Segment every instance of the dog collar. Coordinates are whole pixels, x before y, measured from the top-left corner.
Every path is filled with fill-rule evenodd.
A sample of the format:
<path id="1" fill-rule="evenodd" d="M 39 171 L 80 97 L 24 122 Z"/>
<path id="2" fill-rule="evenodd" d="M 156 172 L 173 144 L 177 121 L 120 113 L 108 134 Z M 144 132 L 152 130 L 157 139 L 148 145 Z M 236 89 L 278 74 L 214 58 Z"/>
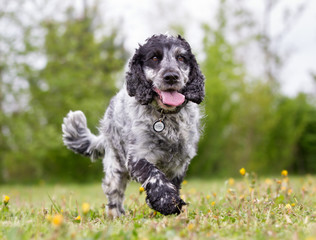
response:
<path id="1" fill-rule="evenodd" d="M 176 109 L 171 111 L 161 108 L 158 109 L 158 110 L 160 113 L 160 118 L 153 123 L 153 127 L 154 131 L 159 133 L 163 131 L 165 129 L 165 125 L 164 121 L 165 117 L 165 114 L 175 114 L 179 112 L 187 103 L 188 102 L 186 99 L 185 101 L 182 105 L 177 107 Z"/>
<path id="2" fill-rule="evenodd" d="M 178 106 L 173 110 L 169 110 L 162 108 L 156 103 L 156 106 L 155 106 L 158 112 L 160 112 L 162 114 L 175 114 L 179 113 L 182 108 L 188 103 L 188 100 L 185 100 L 183 104 L 179 106 Z"/>

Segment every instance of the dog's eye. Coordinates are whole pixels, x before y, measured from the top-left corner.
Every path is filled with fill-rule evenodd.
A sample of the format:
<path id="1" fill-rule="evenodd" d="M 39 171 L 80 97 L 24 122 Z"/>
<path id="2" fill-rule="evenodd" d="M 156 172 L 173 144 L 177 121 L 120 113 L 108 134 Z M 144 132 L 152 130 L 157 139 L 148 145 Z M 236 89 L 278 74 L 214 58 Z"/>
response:
<path id="1" fill-rule="evenodd" d="M 155 57 L 152 57 L 152 60 L 156 62 L 157 61 L 159 60 L 157 56 L 153 56 Z"/>
<path id="2" fill-rule="evenodd" d="M 178 61 L 183 62 L 184 62 L 184 58 L 182 56 L 178 56 L 177 59 Z"/>

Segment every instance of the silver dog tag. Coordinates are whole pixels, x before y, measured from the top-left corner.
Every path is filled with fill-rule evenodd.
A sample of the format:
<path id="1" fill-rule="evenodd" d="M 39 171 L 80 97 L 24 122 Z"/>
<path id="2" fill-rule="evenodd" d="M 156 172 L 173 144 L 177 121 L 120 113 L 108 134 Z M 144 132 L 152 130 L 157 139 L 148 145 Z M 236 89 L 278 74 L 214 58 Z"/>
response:
<path id="1" fill-rule="evenodd" d="M 161 120 L 156 121 L 153 125 L 153 128 L 156 132 L 160 132 L 164 130 L 165 126 L 164 122 Z"/>

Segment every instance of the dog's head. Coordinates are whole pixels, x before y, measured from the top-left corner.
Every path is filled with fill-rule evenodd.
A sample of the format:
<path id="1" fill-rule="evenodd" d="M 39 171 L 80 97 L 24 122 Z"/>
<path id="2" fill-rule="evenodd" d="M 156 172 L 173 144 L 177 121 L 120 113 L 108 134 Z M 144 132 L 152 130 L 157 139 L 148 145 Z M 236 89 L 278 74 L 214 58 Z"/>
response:
<path id="1" fill-rule="evenodd" d="M 169 110 L 179 107 L 187 101 L 191 101 L 200 104 L 204 97 L 204 77 L 200 70 L 195 58 L 191 51 L 190 45 L 181 36 L 175 37 L 164 35 L 155 35 L 147 40 L 145 44 L 139 46 L 129 64 L 129 70 L 126 77 L 128 95 L 135 97 L 138 102 L 142 104 L 148 104 L 155 100 L 161 108 Z"/>

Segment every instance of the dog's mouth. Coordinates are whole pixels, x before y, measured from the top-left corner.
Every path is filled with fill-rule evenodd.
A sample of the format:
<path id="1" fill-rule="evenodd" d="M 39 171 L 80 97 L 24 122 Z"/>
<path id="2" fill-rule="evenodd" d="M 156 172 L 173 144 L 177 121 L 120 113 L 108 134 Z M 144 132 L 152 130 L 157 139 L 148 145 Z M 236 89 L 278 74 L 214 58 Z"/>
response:
<path id="1" fill-rule="evenodd" d="M 163 91 L 156 88 L 153 90 L 158 94 L 159 98 L 158 104 L 161 105 L 161 103 L 167 107 L 168 108 L 177 107 L 181 105 L 185 102 L 185 96 L 182 94 L 174 90 L 169 90 Z M 164 107 L 163 105 L 162 107 Z"/>

